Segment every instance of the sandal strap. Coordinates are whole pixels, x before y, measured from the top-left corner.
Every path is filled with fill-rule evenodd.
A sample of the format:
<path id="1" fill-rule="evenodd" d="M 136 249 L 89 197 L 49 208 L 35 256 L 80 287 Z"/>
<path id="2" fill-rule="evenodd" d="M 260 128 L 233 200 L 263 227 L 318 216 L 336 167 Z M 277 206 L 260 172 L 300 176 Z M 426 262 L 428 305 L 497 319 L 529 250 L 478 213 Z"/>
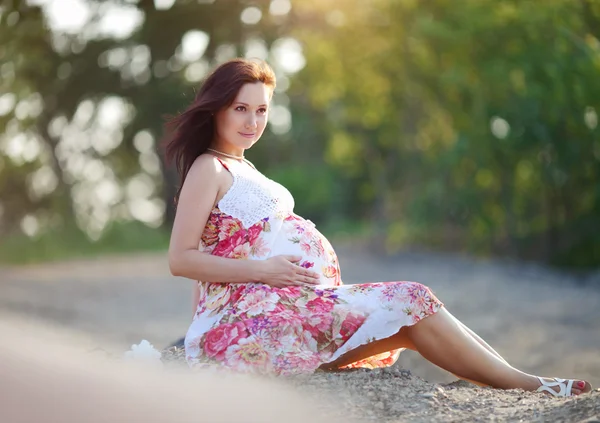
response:
<path id="1" fill-rule="evenodd" d="M 572 388 L 574 381 L 573 379 L 569 379 L 553 378 L 552 377 L 553 381 L 547 381 L 540 377 L 537 377 L 541 384 L 541 386 L 535 392 L 546 392 L 550 393 L 555 396 L 560 397 L 565 397 L 572 396 Z M 553 387 L 558 387 L 560 390 L 557 392 Z"/>

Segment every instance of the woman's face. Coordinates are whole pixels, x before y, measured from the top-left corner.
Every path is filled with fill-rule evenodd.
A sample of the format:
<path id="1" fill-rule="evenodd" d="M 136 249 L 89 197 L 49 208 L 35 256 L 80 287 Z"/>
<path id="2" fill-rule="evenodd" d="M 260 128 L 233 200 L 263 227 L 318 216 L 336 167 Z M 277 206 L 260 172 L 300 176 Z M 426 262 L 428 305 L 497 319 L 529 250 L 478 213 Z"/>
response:
<path id="1" fill-rule="evenodd" d="M 268 108 L 272 93 L 272 89 L 260 82 L 244 84 L 232 104 L 219 112 L 215 113 L 216 133 L 214 147 L 224 152 L 241 155 L 245 149 L 249 148 L 258 141 L 266 126 L 268 114 Z"/>

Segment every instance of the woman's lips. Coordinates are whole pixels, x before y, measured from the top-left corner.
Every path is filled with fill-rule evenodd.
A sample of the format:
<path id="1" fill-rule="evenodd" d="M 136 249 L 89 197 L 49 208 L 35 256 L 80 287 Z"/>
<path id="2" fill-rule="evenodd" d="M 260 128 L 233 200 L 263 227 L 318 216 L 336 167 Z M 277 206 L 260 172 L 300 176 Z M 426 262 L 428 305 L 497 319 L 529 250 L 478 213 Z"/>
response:
<path id="1" fill-rule="evenodd" d="M 255 134 L 238 133 L 241 135 L 246 138 L 254 138 L 255 136 Z"/>

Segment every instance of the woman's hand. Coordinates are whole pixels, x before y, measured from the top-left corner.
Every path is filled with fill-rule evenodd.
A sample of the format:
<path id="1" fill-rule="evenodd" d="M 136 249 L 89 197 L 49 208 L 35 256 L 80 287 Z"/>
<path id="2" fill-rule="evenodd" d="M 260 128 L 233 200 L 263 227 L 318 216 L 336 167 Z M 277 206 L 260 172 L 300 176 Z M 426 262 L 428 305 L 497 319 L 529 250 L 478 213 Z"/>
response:
<path id="1" fill-rule="evenodd" d="M 308 286 L 318 285 L 320 282 L 320 275 L 317 273 L 302 267 L 297 264 L 302 258 L 301 256 L 285 255 L 278 255 L 261 262 L 261 274 L 259 282 L 278 288 L 282 288 L 299 285 Z"/>

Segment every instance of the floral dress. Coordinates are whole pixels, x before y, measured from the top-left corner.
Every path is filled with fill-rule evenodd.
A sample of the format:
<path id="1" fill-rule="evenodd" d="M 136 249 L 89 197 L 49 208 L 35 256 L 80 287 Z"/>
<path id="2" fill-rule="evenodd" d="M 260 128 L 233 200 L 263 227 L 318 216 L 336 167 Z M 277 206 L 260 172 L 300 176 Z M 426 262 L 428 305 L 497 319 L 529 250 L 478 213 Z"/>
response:
<path id="1" fill-rule="evenodd" d="M 404 326 L 412 325 L 439 310 L 443 305 L 426 286 L 413 282 L 383 282 L 346 285 L 342 283 L 337 256 L 328 240 L 318 231 L 312 222 L 293 213 L 294 201 L 288 190 L 263 175 L 247 163 L 227 164 L 220 162 L 233 175 L 233 184 L 211 212 L 202 236 L 199 249 L 205 253 L 239 260 L 263 260 L 281 254 L 302 256 L 299 265 L 320 273 L 320 284 L 315 286 L 296 286 L 277 288 L 251 281 L 247 283 L 218 283 L 198 282 L 200 294 L 196 312 L 185 338 L 186 358 L 191 367 L 220 366 L 242 372 L 269 374 L 311 373 L 321 366 L 364 344 L 392 336 Z M 397 360 L 400 350 L 393 350 L 343 367 L 383 367 L 391 365 Z"/>

